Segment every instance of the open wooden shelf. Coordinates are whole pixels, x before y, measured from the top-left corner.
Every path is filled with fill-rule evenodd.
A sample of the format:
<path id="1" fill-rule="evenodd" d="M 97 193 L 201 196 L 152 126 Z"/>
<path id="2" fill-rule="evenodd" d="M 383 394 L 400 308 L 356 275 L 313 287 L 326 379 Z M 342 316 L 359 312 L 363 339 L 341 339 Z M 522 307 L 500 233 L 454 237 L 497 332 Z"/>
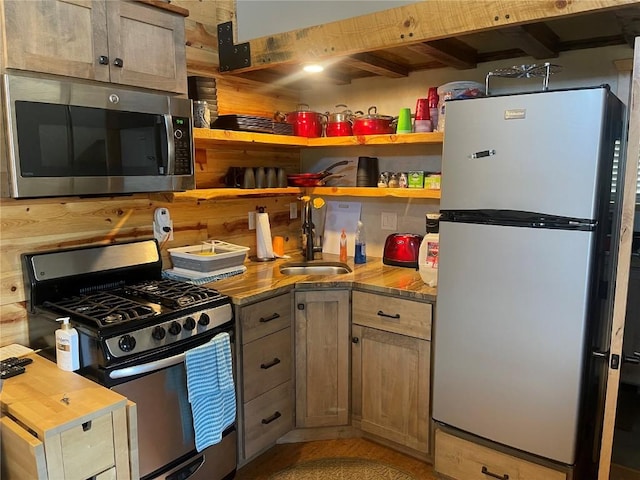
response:
<path id="1" fill-rule="evenodd" d="M 181 192 L 172 192 L 152 194 L 153 198 L 171 202 L 184 201 L 203 201 L 221 199 L 230 199 L 242 197 L 261 197 L 301 195 L 332 196 L 371 197 L 381 198 L 386 197 L 428 199 L 440 199 L 440 190 L 397 188 L 353 187 L 312 187 L 306 188 L 288 187 L 283 188 L 246 189 L 236 188 L 222 188 L 198 189 Z"/>
<path id="2" fill-rule="evenodd" d="M 423 189 L 413 188 L 388 188 L 366 187 L 316 187 L 307 189 L 307 194 L 322 196 L 344 196 L 367 197 L 385 197 L 408 198 L 431 199 L 440 199 L 440 190 Z"/>
<path id="3" fill-rule="evenodd" d="M 441 144 L 443 140 L 443 132 L 437 132 L 401 134 L 369 135 L 359 136 L 330 137 L 310 138 L 293 136 L 223 130 L 194 128 L 194 139 L 196 148 L 206 148 L 217 145 L 237 145 L 248 144 L 270 146 L 297 147 L 340 147 L 374 145 L 436 144 Z"/>
<path id="4" fill-rule="evenodd" d="M 378 145 L 443 144 L 443 132 L 399 134 L 311 138 L 292 136 L 224 130 L 194 128 L 194 140 L 196 149 L 214 148 L 223 146 L 236 147 L 247 147 L 252 146 L 298 148 L 347 147 Z M 307 188 L 289 187 L 284 188 L 249 189 L 227 188 L 198 189 L 182 192 L 157 194 L 163 201 L 200 201 L 246 197 L 263 197 L 308 194 L 321 196 L 384 197 L 430 199 L 440 199 L 440 190 L 397 188 L 355 187 L 313 187 Z"/>

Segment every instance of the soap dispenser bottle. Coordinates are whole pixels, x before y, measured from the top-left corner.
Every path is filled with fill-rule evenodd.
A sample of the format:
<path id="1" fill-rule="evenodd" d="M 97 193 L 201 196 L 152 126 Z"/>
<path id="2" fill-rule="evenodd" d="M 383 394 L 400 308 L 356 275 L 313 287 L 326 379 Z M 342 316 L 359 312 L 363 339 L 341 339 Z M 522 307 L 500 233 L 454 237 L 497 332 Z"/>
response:
<path id="1" fill-rule="evenodd" d="M 66 371 L 74 371 L 79 369 L 79 342 L 77 330 L 72 327 L 69 323 L 70 317 L 63 317 L 56 320 L 62 323 L 60 328 L 55 331 L 56 355 L 56 360 L 59 368 Z"/>
<path id="2" fill-rule="evenodd" d="M 358 264 L 362 264 L 366 263 L 366 245 L 364 227 L 362 221 L 358 221 L 356 233 L 355 238 L 355 246 L 354 263 Z"/>

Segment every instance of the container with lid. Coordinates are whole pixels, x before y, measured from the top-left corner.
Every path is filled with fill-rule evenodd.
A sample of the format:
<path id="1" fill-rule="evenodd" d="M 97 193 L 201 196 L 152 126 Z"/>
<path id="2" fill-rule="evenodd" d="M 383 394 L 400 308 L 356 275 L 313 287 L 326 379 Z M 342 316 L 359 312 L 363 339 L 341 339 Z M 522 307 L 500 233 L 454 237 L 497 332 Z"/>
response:
<path id="1" fill-rule="evenodd" d="M 438 110 L 438 116 L 437 131 L 443 132 L 445 128 L 445 101 L 453 99 L 459 99 L 481 97 L 485 97 L 484 87 L 481 83 L 469 81 L 457 81 L 445 84 L 438 87 L 437 92 L 439 97 Z"/>

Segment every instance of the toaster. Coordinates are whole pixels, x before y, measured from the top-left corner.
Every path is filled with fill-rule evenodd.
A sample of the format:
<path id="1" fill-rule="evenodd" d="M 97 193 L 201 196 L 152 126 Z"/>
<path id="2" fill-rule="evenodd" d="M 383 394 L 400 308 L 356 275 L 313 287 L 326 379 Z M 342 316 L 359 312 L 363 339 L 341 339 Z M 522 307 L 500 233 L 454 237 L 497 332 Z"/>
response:
<path id="1" fill-rule="evenodd" d="M 418 269 L 418 260 L 420 245 L 424 236 L 410 233 L 395 233 L 388 236 L 385 242 L 383 254 L 383 263 L 387 265 L 413 268 Z"/>

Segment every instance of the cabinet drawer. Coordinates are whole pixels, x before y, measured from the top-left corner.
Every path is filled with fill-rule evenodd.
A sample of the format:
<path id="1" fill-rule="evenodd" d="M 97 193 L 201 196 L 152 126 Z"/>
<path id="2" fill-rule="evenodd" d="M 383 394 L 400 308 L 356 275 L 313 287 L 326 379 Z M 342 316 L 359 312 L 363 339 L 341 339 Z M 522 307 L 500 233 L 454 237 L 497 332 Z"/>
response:
<path id="1" fill-rule="evenodd" d="M 507 478 L 511 480 L 566 480 L 566 473 L 554 470 L 544 466 L 532 463 L 446 433 L 438 429 L 435 438 L 435 468 L 436 472 L 458 480 L 486 480 L 490 478 Z"/>
<path id="2" fill-rule="evenodd" d="M 244 405 L 244 458 L 248 459 L 269 446 L 275 444 L 276 440 L 293 428 L 293 411 L 292 386 L 291 382 L 287 382 L 250 401 Z"/>
<path id="3" fill-rule="evenodd" d="M 250 400 L 278 385 L 291 379 L 292 372 L 291 359 L 291 328 L 289 327 L 250 343 L 243 346 L 243 393 L 245 402 Z"/>
<path id="4" fill-rule="evenodd" d="M 113 435 L 113 426 L 111 414 L 107 414 L 96 418 L 86 424 L 78 425 L 62 432 L 60 437 L 63 465 L 66 479 L 82 479 L 90 477 L 102 472 L 115 465 L 115 455 Z M 48 446 L 45 441 L 45 448 L 48 452 Z"/>
<path id="5" fill-rule="evenodd" d="M 432 304 L 368 293 L 355 291 L 352 294 L 352 323 L 358 324 L 422 339 L 431 340 Z"/>
<path id="6" fill-rule="evenodd" d="M 245 344 L 264 336 L 282 329 L 291 325 L 292 312 L 291 295 L 287 294 L 278 296 L 245 307 L 241 307 L 239 311 L 239 319 L 242 331 L 242 343 Z"/>

